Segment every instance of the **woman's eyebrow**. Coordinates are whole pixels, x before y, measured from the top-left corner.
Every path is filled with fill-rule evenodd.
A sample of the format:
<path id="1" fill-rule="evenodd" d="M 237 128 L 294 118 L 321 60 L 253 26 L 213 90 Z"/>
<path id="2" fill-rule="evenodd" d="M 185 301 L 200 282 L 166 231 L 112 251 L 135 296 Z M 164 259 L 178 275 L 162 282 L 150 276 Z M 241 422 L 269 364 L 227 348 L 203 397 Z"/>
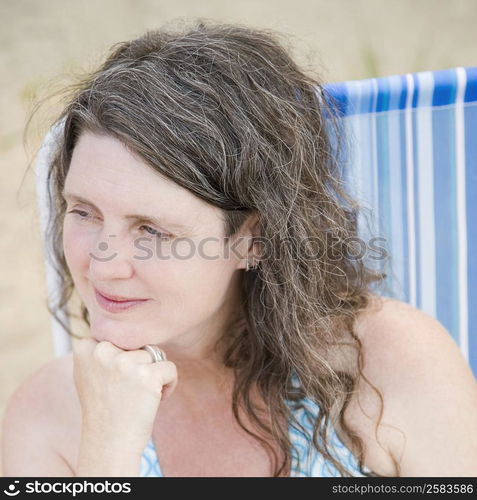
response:
<path id="1" fill-rule="evenodd" d="M 123 216 L 127 219 L 132 219 L 140 221 L 147 222 L 157 225 L 162 226 L 166 226 L 172 229 L 182 230 L 186 229 L 186 230 L 190 229 L 189 227 L 184 225 L 172 222 L 157 216 L 133 214 Z M 70 199 L 74 200 L 91 205 L 95 210 L 101 213 L 101 212 L 97 206 L 94 203 L 79 195 L 72 193 L 63 190 L 61 194 L 66 199 Z"/>

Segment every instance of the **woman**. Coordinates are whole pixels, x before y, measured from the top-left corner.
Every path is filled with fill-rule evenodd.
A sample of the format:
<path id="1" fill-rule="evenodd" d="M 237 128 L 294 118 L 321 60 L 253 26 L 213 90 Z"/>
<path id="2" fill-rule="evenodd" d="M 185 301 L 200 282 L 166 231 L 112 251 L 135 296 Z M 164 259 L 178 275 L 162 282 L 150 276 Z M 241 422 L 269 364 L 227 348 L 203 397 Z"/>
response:
<path id="1" fill-rule="evenodd" d="M 89 335 L 75 343 L 74 353 L 52 361 L 30 377 L 12 396 L 4 419 L 4 475 L 119 476 L 156 475 L 173 476 L 477 476 L 477 387 L 473 376 L 453 339 L 438 321 L 406 304 L 371 292 L 386 277 L 351 256 L 346 242 L 356 236 L 359 207 L 343 188 L 339 178 L 338 149 L 332 151 L 331 123 L 338 127 L 330 100 L 319 81 L 301 71 L 272 32 L 239 26 L 200 23 L 182 32 L 152 31 L 135 40 L 117 44 L 101 67 L 74 88 L 63 111 L 57 152 L 50 168 L 52 211 L 50 234 L 63 285 L 59 309 L 77 290 Z"/>

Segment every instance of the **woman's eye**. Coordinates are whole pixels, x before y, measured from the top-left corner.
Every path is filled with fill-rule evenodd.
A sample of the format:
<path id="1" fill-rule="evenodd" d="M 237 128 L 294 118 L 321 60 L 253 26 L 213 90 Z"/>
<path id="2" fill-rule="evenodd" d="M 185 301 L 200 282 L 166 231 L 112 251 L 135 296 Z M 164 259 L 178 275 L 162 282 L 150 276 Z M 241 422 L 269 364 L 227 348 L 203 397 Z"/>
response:
<path id="1" fill-rule="evenodd" d="M 171 236 L 170 234 L 158 231 L 148 226 L 144 225 L 142 225 L 141 228 L 145 228 L 148 233 L 152 235 L 156 236 L 160 239 L 168 240 Z"/>
<path id="2" fill-rule="evenodd" d="M 146 232 L 160 239 L 165 240 L 169 240 L 172 236 L 168 233 L 161 232 L 154 229 L 148 226 L 144 225 L 143 224 L 140 228 L 140 229 L 145 228 Z M 69 213 L 76 214 L 80 219 L 85 220 L 92 217 L 88 212 L 81 210 L 75 209 L 68 212 Z"/>
<path id="3" fill-rule="evenodd" d="M 91 217 L 89 216 L 91 215 L 84 211 L 75 209 L 68 212 L 68 213 L 77 214 L 81 219 L 85 219 Z"/>

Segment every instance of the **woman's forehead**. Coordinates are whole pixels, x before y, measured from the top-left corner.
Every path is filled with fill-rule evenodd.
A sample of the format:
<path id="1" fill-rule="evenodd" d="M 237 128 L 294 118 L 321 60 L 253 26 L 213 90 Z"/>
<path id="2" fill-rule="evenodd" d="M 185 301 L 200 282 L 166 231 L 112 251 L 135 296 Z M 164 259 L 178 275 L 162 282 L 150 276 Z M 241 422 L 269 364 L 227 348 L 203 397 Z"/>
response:
<path id="1" fill-rule="evenodd" d="M 95 205 L 104 205 L 105 209 L 119 207 L 125 214 L 128 210 L 131 215 L 147 215 L 162 214 L 164 218 L 189 228 L 219 226 L 223 224 L 219 209 L 205 202 L 186 189 L 180 186 L 162 175 L 133 154 L 118 140 L 110 136 L 97 135 L 86 131 L 80 137 L 74 149 L 69 170 L 65 181 L 64 194 L 77 199 L 81 198 Z"/>

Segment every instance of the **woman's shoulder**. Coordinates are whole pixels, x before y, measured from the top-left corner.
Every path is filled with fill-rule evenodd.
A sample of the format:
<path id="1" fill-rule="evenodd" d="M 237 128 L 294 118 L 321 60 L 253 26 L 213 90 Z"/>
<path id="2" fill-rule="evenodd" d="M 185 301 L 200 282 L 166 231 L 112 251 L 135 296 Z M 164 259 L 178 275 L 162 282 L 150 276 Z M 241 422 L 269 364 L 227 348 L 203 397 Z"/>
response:
<path id="1" fill-rule="evenodd" d="M 2 421 L 2 452 L 4 460 L 4 473 L 10 471 L 19 475 L 69 474 L 70 469 L 65 462 L 62 451 L 62 442 L 71 442 L 73 424 L 77 419 L 77 411 L 79 403 L 75 399 L 73 373 L 72 352 L 49 361 L 35 370 L 21 382 L 8 400 Z M 38 459 L 35 463 L 30 460 L 24 462 L 27 455 Z"/>
<path id="2" fill-rule="evenodd" d="M 405 302 L 393 298 L 373 296 L 369 308 L 361 313 L 356 321 L 354 330 L 362 345 L 362 376 L 358 381 L 355 395 L 350 402 L 345 421 L 366 441 L 368 464 L 375 465 L 387 475 L 392 473 L 394 467 L 381 445 L 400 463 L 402 475 L 414 475 L 419 473 L 440 471 L 445 461 L 432 456 L 429 451 L 436 443 L 431 441 L 434 434 L 444 436 L 452 428 L 453 414 L 447 403 L 461 398 L 469 408 L 476 407 L 476 392 L 475 380 L 458 346 L 444 326 L 431 315 Z M 460 436 L 450 436 L 442 441 L 442 453 L 446 452 L 444 442 L 460 442 Z M 475 430 L 471 422 L 462 417 L 462 425 L 470 432 Z M 377 423 L 380 429 L 375 434 Z M 447 463 L 448 471 L 453 468 Z M 374 390 L 379 389 L 381 397 Z M 436 463 L 430 466 L 435 458 Z"/>
<path id="3" fill-rule="evenodd" d="M 65 398 L 69 396 L 71 391 L 73 380 L 73 353 L 70 352 L 50 360 L 35 370 L 26 378 L 22 381 L 12 396 L 12 398 L 22 399 L 26 403 L 30 403 L 39 409 L 43 408 L 47 411 L 53 412 L 55 408 L 64 406 Z"/>
<path id="4" fill-rule="evenodd" d="M 403 301 L 390 297 L 370 294 L 367 307 L 360 311 L 356 317 L 353 327 L 353 333 L 359 340 L 362 348 L 363 360 L 368 369 L 372 371 L 374 376 L 390 374 L 390 368 L 394 368 L 391 372 L 401 368 L 407 368 L 416 354 L 420 354 L 422 349 L 427 349 L 436 343 L 440 344 L 444 343 L 448 347 L 455 343 L 449 333 L 439 321 L 427 313 Z M 356 342 L 349 333 L 345 331 L 343 341 L 339 344 L 340 348 L 337 352 L 341 355 L 345 352 L 353 352 L 352 356 L 339 357 L 333 358 L 334 361 L 349 364 L 350 360 L 356 356 Z M 352 347 L 350 351 L 345 351 L 342 346 Z"/>
<path id="5" fill-rule="evenodd" d="M 50 360 L 33 371 L 21 382 L 11 396 L 8 402 L 10 407 L 13 404 L 35 408 L 36 412 L 53 412 L 56 407 L 64 405 L 65 399 L 73 381 L 73 354 L 71 352 Z"/>
<path id="6" fill-rule="evenodd" d="M 413 378 L 426 375 L 427 371 L 421 370 L 426 363 L 424 358 L 429 359 L 440 350 L 440 355 L 455 355 L 459 349 L 451 335 L 439 321 L 429 314 L 403 301 L 394 298 L 373 295 L 370 300 L 369 307 L 362 312 L 356 320 L 354 332 L 361 342 L 363 349 L 363 364 L 367 371 L 371 375 L 381 383 L 391 388 L 400 379 L 408 374 Z"/>

